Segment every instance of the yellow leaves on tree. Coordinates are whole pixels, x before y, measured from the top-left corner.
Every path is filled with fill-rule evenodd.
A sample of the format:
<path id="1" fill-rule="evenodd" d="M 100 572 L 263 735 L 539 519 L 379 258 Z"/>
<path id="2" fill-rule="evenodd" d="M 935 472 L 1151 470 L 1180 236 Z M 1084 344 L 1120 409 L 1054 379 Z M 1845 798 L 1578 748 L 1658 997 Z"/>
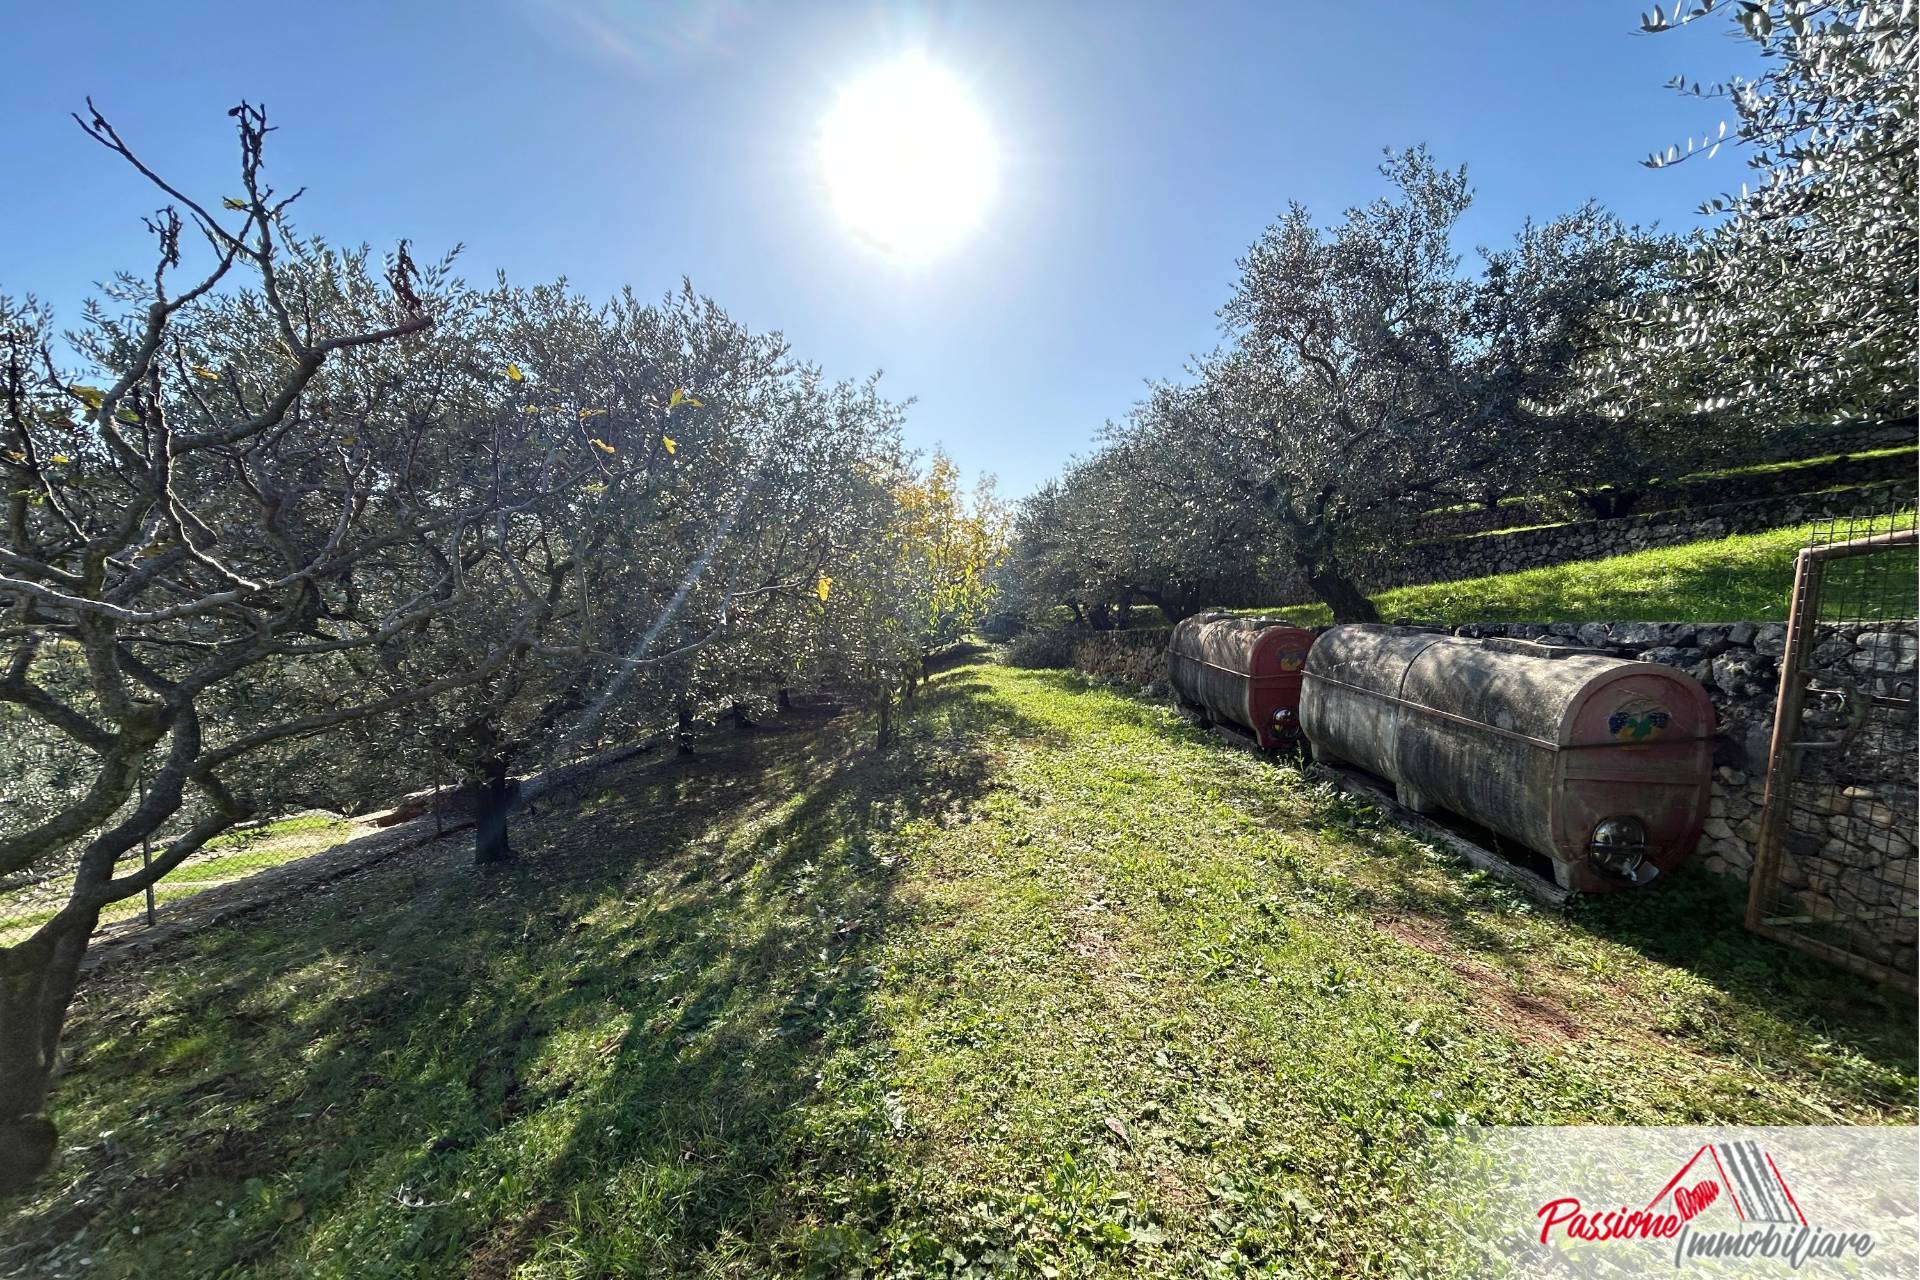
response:
<path id="1" fill-rule="evenodd" d="M 970 496 L 962 491 L 959 467 L 943 453 L 936 449 L 924 474 L 895 485 L 896 533 L 915 568 L 925 643 L 935 645 L 957 639 L 981 620 L 991 599 L 990 572 L 1005 556 L 1011 518 L 998 499 L 990 479 L 982 481 Z"/>

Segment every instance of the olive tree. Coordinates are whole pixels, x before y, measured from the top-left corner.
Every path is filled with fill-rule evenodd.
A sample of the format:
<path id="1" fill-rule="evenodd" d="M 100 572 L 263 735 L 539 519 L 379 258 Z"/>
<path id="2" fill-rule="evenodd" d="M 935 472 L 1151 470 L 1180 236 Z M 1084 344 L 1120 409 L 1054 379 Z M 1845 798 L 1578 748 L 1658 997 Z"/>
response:
<path id="1" fill-rule="evenodd" d="M 1104 630 L 1113 624 L 1123 590 L 1115 571 L 1112 549 L 1104 545 L 1104 527 L 1097 514 L 1102 476 L 1083 460 L 1070 463 L 1059 479 L 1047 481 L 1014 507 L 1009 548 L 1000 577 L 999 606 L 1016 626 L 1044 625 L 1053 611 L 1064 606 L 1078 626 Z"/>
<path id="2" fill-rule="evenodd" d="M 473 348 L 487 353 L 478 377 L 496 388 L 471 435 L 496 442 L 489 463 L 507 490 L 527 488 L 555 456 L 570 460 L 574 487 L 542 504 L 495 514 L 496 556 L 463 571 L 476 589 L 439 645 L 412 645 L 383 678 L 401 683 L 471 663 L 470 635 L 494 634 L 514 615 L 526 614 L 528 642 L 496 670 L 441 696 L 419 718 L 434 748 L 471 787 L 476 807 L 476 861 L 504 862 L 516 770 L 627 727 L 634 718 L 613 696 L 658 685 L 633 679 L 640 667 L 687 673 L 694 652 L 734 623 L 742 597 L 780 588 L 763 574 L 747 585 L 721 548 L 743 530 L 766 403 L 785 357 L 779 341 L 754 338 L 689 290 L 654 307 L 627 297 L 597 308 L 560 285 L 523 290 L 502 284 L 474 302 L 484 327 Z M 798 590 L 797 572 L 783 585 Z"/>
<path id="3" fill-rule="evenodd" d="M 1224 464 L 1241 468 L 1243 494 L 1269 516 L 1284 554 L 1340 621 L 1376 620 L 1355 578 L 1436 504 L 1537 483 L 1543 458 L 1578 450 L 1588 435 L 1611 421 L 1580 379 L 1580 355 L 1597 341 L 1619 299 L 1635 288 L 1630 238 L 1614 220 L 1592 205 L 1543 225 L 1522 227 L 1511 249 L 1483 253 L 1479 271 L 1463 273 L 1451 237 L 1471 198 L 1464 170 L 1444 170 L 1418 149 L 1392 156 L 1382 167 L 1396 194 L 1348 212 L 1339 224 L 1323 231 L 1298 204 L 1266 231 L 1240 263 L 1241 278 L 1222 313 L 1233 346 L 1204 364 L 1194 420 Z"/>
<path id="4" fill-rule="evenodd" d="M 471 439 L 457 394 L 389 416 L 384 399 L 441 367 L 431 336 L 448 283 L 446 264 L 420 271 L 402 245 L 383 265 L 294 236 L 286 220 L 293 196 L 276 194 L 263 177 L 266 114 L 247 103 L 233 110 L 241 154 L 237 187 L 216 201 L 198 201 L 153 172 L 98 112 L 79 121 L 86 133 L 151 179 L 170 204 L 147 220 L 158 246 L 150 274 L 121 277 L 63 356 L 43 309 L 7 302 L 0 353 L 0 470 L 8 479 L 0 554 L 0 695 L 10 738 L 32 737 L 64 760 L 70 776 L 0 813 L 0 877 L 35 875 L 68 885 L 65 902 L 24 940 L 0 950 L 0 1188 L 20 1187 L 49 1162 L 56 1135 L 43 1111 L 63 1023 L 91 932 L 105 905 L 141 892 L 261 805 L 257 787 L 278 751 L 345 724 L 400 711 L 497 671 L 529 643 L 530 610 L 510 610 L 486 636 L 467 636 L 472 661 L 379 691 L 354 694 L 353 660 L 437 631 L 473 599 L 470 571 L 496 555 L 500 512 L 530 509 L 577 484 L 565 460 L 550 453 L 525 486 L 506 493 L 489 467 L 490 442 Z M 157 845 L 149 866 L 126 858 L 147 840 Z"/>
<path id="5" fill-rule="evenodd" d="M 1606 370 L 1620 396 L 1640 405 L 1711 408 L 1762 427 L 1804 422 L 1913 421 L 1917 384 L 1916 279 L 1920 272 L 1920 201 L 1916 200 L 1915 26 L 1912 5 L 1886 0 L 1682 0 L 1668 12 L 1657 6 L 1641 22 L 1647 32 L 1665 33 L 1718 18 L 1758 45 L 1768 68 L 1755 78 L 1708 87 L 1676 80 L 1674 88 L 1730 103 L 1737 119 L 1647 158 L 1651 167 L 1700 162 L 1727 146 L 1745 146 L 1754 180 L 1701 208 L 1721 220 L 1691 244 L 1672 288 L 1641 309 Z"/>

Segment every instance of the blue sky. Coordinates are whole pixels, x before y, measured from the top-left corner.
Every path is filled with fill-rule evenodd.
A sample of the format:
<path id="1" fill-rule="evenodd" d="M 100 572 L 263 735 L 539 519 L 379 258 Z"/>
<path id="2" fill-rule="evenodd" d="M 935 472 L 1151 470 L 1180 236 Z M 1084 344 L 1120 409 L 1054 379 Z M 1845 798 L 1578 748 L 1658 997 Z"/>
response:
<path id="1" fill-rule="evenodd" d="M 0 119 L 7 121 L 9 176 L 0 206 L 0 291 L 39 293 L 71 320 L 92 281 L 148 260 L 138 218 L 157 203 L 136 177 L 82 137 L 68 115 L 89 93 L 154 164 L 189 189 L 216 198 L 232 184 L 232 140 L 223 111 L 243 96 L 266 103 L 277 126 L 269 170 L 283 190 L 305 183 L 299 224 L 336 242 L 414 240 L 421 258 L 463 241 L 465 274 L 483 282 L 499 267 L 524 284 L 563 275 L 595 297 L 627 284 L 652 297 L 688 278 L 754 328 L 784 330 L 799 352 L 841 377 L 883 369 L 891 395 L 916 398 L 909 434 L 919 446 L 941 442 L 968 471 L 995 471 L 1011 496 L 1029 491 L 1139 396 L 1145 378 L 1176 376 L 1188 354 L 1212 347 L 1236 258 L 1292 199 L 1325 221 L 1380 192 L 1380 150 L 1425 142 L 1445 164 L 1467 163 L 1477 195 L 1460 247 L 1506 240 L 1524 216 L 1548 217 L 1595 196 L 1627 219 L 1685 229 L 1697 203 L 1745 176 L 1739 153 L 1656 173 L 1637 163 L 1649 150 L 1718 124 L 1719 110 L 1661 88 L 1677 72 L 1705 81 L 1752 68 L 1752 55 L 1719 24 L 1654 38 L 1638 34 L 1633 3 L 1172 4 L 641 3 L 547 0 L 241 6 L 152 2 L 21 5 L 0 55 Z M 1002 153 L 998 191 L 978 233 L 931 261 L 907 265 L 878 254 L 840 226 L 820 185 L 813 135 L 839 89 L 862 70 L 919 49 L 970 84 Z"/>

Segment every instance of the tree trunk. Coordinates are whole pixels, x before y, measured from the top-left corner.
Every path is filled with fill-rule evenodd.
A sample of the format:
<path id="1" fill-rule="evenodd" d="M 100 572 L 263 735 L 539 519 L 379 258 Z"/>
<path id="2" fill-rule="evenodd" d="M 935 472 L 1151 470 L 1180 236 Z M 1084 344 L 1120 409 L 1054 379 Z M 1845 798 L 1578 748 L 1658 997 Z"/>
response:
<path id="1" fill-rule="evenodd" d="M 778 691 L 777 698 L 777 708 L 783 712 L 789 712 L 794 710 L 790 690 L 783 688 Z"/>
<path id="2" fill-rule="evenodd" d="M 1308 584 L 1319 598 L 1330 607 L 1335 623 L 1377 623 L 1381 621 L 1379 613 L 1369 598 L 1348 578 L 1332 571 L 1317 571 L 1309 569 L 1305 572 Z"/>
<path id="3" fill-rule="evenodd" d="M 57 1059 L 58 1043 L 90 935 L 97 920 L 97 911 L 83 913 L 55 934 L 42 933 L 0 952 L 0 1197 L 20 1191 L 53 1166 L 58 1134 L 45 1109 Z"/>
<path id="4" fill-rule="evenodd" d="M 878 708 L 878 727 L 876 735 L 876 749 L 883 750 L 891 746 L 894 739 L 893 706 L 892 693 L 886 693 L 880 698 Z"/>
<path id="5" fill-rule="evenodd" d="M 1638 502 L 1642 495 L 1639 491 L 1607 489 L 1578 494 L 1578 500 L 1597 519 L 1618 519 L 1629 515 Z"/>
<path id="6" fill-rule="evenodd" d="M 508 774 L 504 761 L 489 764 L 486 777 L 475 796 L 475 865 L 494 865 L 512 860 L 513 852 L 508 841 L 508 821 L 518 787 Z"/>
<path id="7" fill-rule="evenodd" d="M 731 705 L 731 715 L 736 731 L 744 732 L 757 727 L 749 716 L 743 703 L 736 702 Z"/>
<path id="8" fill-rule="evenodd" d="M 694 755 L 693 732 L 694 719 L 690 708 L 684 704 L 680 704 L 676 710 L 677 720 L 675 734 L 677 754 L 684 756 Z"/>
<path id="9" fill-rule="evenodd" d="M 1187 598 L 1183 596 L 1178 603 L 1171 603 L 1164 594 L 1143 590 L 1142 596 L 1159 611 L 1168 624 L 1176 625 L 1198 610 L 1187 605 Z"/>

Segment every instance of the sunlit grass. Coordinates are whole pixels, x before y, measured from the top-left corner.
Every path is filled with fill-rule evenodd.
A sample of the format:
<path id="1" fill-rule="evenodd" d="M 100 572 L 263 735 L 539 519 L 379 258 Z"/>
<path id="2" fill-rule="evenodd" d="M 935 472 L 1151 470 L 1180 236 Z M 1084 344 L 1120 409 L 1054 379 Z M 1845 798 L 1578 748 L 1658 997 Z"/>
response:
<path id="1" fill-rule="evenodd" d="M 1828 465 L 1846 459 L 1857 461 L 1877 460 L 1902 456 L 1920 457 L 1920 446 L 1907 444 L 1879 448 L 1742 466 L 1713 471 L 1699 472 L 1682 477 L 1682 481 L 1718 478 L 1729 478 L 1788 473 L 1798 470 Z"/>
<path id="2" fill-rule="evenodd" d="M 1802 526 L 1644 550 L 1600 559 L 1533 568 L 1507 574 L 1394 588 L 1372 596 L 1382 617 L 1444 623 L 1511 621 L 1785 621 L 1797 554 L 1809 542 L 1811 527 Z M 1915 617 L 1914 552 L 1882 553 L 1889 558 L 1872 567 L 1892 584 L 1886 603 L 1886 617 Z M 1306 625 L 1324 625 L 1333 619 L 1324 604 L 1244 611 L 1276 614 Z M 1836 569 L 1843 578 L 1867 572 L 1863 567 Z M 1899 521 L 1900 527 L 1913 527 L 1910 512 Z"/>

